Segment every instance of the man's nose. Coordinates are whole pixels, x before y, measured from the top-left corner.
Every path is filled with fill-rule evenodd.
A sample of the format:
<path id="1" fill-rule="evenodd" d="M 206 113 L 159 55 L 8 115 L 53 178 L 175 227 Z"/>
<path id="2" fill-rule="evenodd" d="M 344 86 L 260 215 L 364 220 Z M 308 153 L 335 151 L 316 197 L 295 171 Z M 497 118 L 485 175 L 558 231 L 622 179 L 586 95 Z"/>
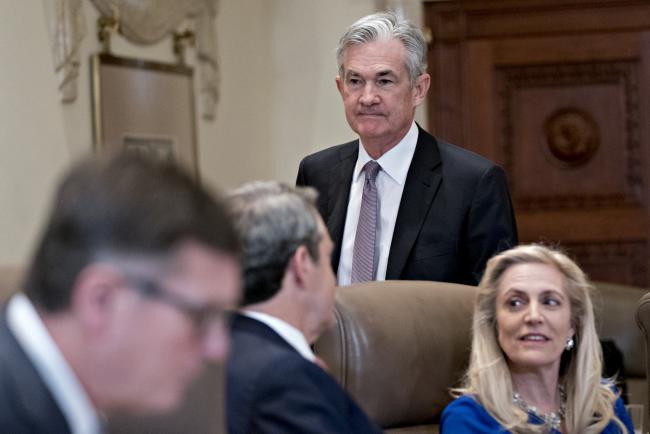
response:
<path id="1" fill-rule="evenodd" d="M 360 102 L 364 105 L 371 105 L 377 102 L 378 97 L 374 83 L 368 82 L 363 88 L 362 93 L 360 98 Z"/>

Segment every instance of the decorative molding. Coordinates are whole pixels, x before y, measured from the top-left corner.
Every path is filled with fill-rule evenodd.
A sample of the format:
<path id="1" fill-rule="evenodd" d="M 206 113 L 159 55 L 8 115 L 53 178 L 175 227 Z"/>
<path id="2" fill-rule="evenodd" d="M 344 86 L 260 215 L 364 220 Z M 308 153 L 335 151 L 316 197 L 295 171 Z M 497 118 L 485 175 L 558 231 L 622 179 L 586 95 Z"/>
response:
<path id="1" fill-rule="evenodd" d="M 177 30 L 187 17 L 195 17 L 201 14 L 211 12 L 209 5 L 213 0 L 90 0 L 96 8 L 103 16 L 116 17 L 119 21 L 121 34 L 128 40 L 137 44 L 147 45 L 157 43 Z"/>
<path id="2" fill-rule="evenodd" d="M 217 12 L 217 5 L 218 0 L 206 0 L 206 12 L 195 17 L 195 36 L 196 40 L 197 56 L 199 63 L 199 80 L 200 88 L 199 101 L 202 117 L 207 120 L 214 119 L 216 114 L 216 108 L 219 98 L 219 86 L 220 76 L 217 59 L 217 39 L 215 25 L 215 19 Z"/>
<path id="3" fill-rule="evenodd" d="M 546 120 L 544 126 L 547 148 L 551 157 L 555 159 L 560 165 L 567 167 L 576 167 L 586 164 L 596 153 L 600 145 L 600 132 L 597 124 L 588 112 L 574 107 L 565 107 L 551 114 Z"/>
<path id="4" fill-rule="evenodd" d="M 470 0 L 424 0 L 424 6 L 431 16 L 435 14 L 441 17 L 448 13 L 462 14 L 467 23 L 461 39 L 468 40 L 479 39 L 528 37 L 538 35 L 546 36 L 571 33 L 576 34 L 617 32 L 633 30 L 646 31 L 650 26 L 647 17 L 650 12 L 650 6 L 646 0 Z"/>
<path id="5" fill-rule="evenodd" d="M 467 15 L 457 10 L 452 11 L 444 11 L 434 14 L 433 19 L 432 38 L 435 43 L 439 43 L 456 44 L 466 39 L 466 27 Z"/>
<path id="6" fill-rule="evenodd" d="M 570 242 L 563 243 L 563 247 L 574 257 L 583 270 L 595 280 L 601 280 L 605 278 L 599 271 L 603 265 L 616 270 L 616 276 L 611 276 L 611 281 L 631 285 L 645 287 L 649 285 L 647 268 L 648 262 L 648 243 L 644 239 L 634 241 L 606 242 Z"/>
<path id="7" fill-rule="evenodd" d="M 644 181 L 639 134 L 638 75 L 635 62 L 629 61 L 575 63 L 496 67 L 498 101 L 502 124 L 501 131 L 504 166 L 509 173 L 514 173 L 515 161 L 515 152 L 513 140 L 513 99 L 516 91 L 528 88 L 572 86 L 574 87 L 597 84 L 620 84 L 624 88 L 626 144 L 626 193 L 619 195 L 603 195 L 530 197 L 516 196 L 517 207 L 522 210 L 537 209 L 592 208 L 611 206 L 637 205 L 642 201 L 641 197 L 644 186 Z M 516 180 L 511 179 L 511 189 L 516 192 Z"/>
<path id="8" fill-rule="evenodd" d="M 139 44 L 153 44 L 170 35 L 174 34 L 187 18 L 194 19 L 194 30 L 196 41 L 200 87 L 200 94 L 199 98 L 200 110 L 204 119 L 214 119 L 219 95 L 219 73 L 217 61 L 216 34 L 214 24 L 218 0 L 91 0 L 98 10 L 104 15 L 112 16 L 118 14 L 120 22 L 120 32 L 127 40 Z"/>
<path id="9" fill-rule="evenodd" d="M 598 195 L 572 195 L 567 194 L 563 195 L 526 197 L 517 197 L 515 206 L 518 211 L 538 211 L 580 209 L 605 208 L 614 208 L 629 205 L 630 202 L 628 197 L 622 194 Z"/>
<path id="10" fill-rule="evenodd" d="M 54 0 L 55 18 L 50 27 L 54 66 L 58 81 L 58 87 L 61 94 L 61 101 L 65 103 L 73 102 L 77 96 L 77 80 L 79 75 L 80 59 L 80 45 L 86 33 L 85 17 L 83 13 L 81 0 Z"/>
<path id="11" fill-rule="evenodd" d="M 90 0 L 101 14 L 100 21 L 113 18 L 120 34 L 130 41 L 137 44 L 153 44 L 178 31 L 188 18 L 193 20 L 197 51 L 198 67 L 200 78 L 200 109 L 204 119 L 214 119 L 219 95 L 219 74 L 217 60 L 216 35 L 214 27 L 218 0 Z M 77 94 L 77 79 L 80 62 L 79 57 L 79 49 L 86 32 L 81 0 L 55 0 L 55 17 L 52 26 L 53 53 L 63 101 L 68 102 L 75 101 Z M 110 49 L 110 39 L 101 40 L 105 49 Z M 110 38 L 110 33 L 103 36 Z"/>

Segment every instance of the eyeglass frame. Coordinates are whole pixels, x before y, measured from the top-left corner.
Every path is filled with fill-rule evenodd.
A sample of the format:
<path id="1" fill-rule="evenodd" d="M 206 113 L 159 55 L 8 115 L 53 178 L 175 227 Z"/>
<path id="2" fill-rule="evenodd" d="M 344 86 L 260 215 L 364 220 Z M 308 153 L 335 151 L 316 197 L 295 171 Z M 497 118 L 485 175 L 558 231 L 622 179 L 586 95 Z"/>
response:
<path id="1" fill-rule="evenodd" d="M 188 318 L 193 324 L 196 329 L 202 332 L 206 332 L 212 324 L 222 323 L 227 327 L 230 323 L 230 317 L 232 312 L 224 308 L 208 305 L 200 306 L 173 292 L 168 289 L 163 285 L 155 280 L 141 277 L 128 276 L 126 280 L 129 284 L 128 286 L 137 292 L 140 296 L 144 298 L 161 302 L 175 309 Z"/>

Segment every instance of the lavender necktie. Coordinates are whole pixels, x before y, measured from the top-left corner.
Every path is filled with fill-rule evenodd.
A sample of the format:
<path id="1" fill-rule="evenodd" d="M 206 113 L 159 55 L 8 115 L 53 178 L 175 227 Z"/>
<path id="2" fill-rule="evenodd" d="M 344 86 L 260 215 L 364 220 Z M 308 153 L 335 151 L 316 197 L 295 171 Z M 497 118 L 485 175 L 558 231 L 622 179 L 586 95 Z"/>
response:
<path id="1" fill-rule="evenodd" d="M 360 282 L 375 280 L 376 264 L 376 246 L 377 218 L 379 211 L 379 201 L 375 181 L 378 173 L 381 167 L 376 161 L 371 160 L 364 165 L 365 179 L 363 190 L 362 200 L 356 233 L 353 251 L 351 278 L 351 283 Z"/>

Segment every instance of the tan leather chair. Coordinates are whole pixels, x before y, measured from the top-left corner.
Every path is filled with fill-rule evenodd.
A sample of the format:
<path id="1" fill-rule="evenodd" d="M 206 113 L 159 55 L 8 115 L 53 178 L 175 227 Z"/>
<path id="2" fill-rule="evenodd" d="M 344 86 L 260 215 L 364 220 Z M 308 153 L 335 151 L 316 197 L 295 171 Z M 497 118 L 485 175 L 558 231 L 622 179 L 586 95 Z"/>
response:
<path id="1" fill-rule="evenodd" d="M 598 332 L 601 340 L 609 340 L 614 342 L 623 355 L 623 361 L 628 389 L 629 403 L 642 404 L 647 408 L 648 393 L 646 381 L 646 363 L 644 351 L 644 336 L 635 323 L 635 316 L 638 300 L 647 292 L 645 288 L 636 287 L 599 282 L 594 282 L 597 290 L 593 300 Z"/>
<path id="2" fill-rule="evenodd" d="M 443 409 L 451 399 L 449 388 L 457 384 L 466 367 L 469 353 L 471 321 L 476 287 L 436 282 L 388 281 L 365 283 L 338 288 L 336 309 L 337 323 L 335 329 L 322 336 L 315 345 L 315 350 L 327 363 L 332 374 L 355 399 L 371 418 L 388 432 L 415 433 L 438 433 L 438 420 Z"/>
<path id="3" fill-rule="evenodd" d="M 644 426 L 646 431 L 648 430 L 650 418 L 648 409 L 650 409 L 650 292 L 643 295 L 638 301 L 636 315 L 636 322 L 643 336 L 644 342 L 644 346 L 638 346 L 635 350 L 645 361 L 645 373 L 648 380 L 645 384 L 644 391 L 646 394 L 646 399 L 643 403 L 645 411 L 645 419 Z"/>

